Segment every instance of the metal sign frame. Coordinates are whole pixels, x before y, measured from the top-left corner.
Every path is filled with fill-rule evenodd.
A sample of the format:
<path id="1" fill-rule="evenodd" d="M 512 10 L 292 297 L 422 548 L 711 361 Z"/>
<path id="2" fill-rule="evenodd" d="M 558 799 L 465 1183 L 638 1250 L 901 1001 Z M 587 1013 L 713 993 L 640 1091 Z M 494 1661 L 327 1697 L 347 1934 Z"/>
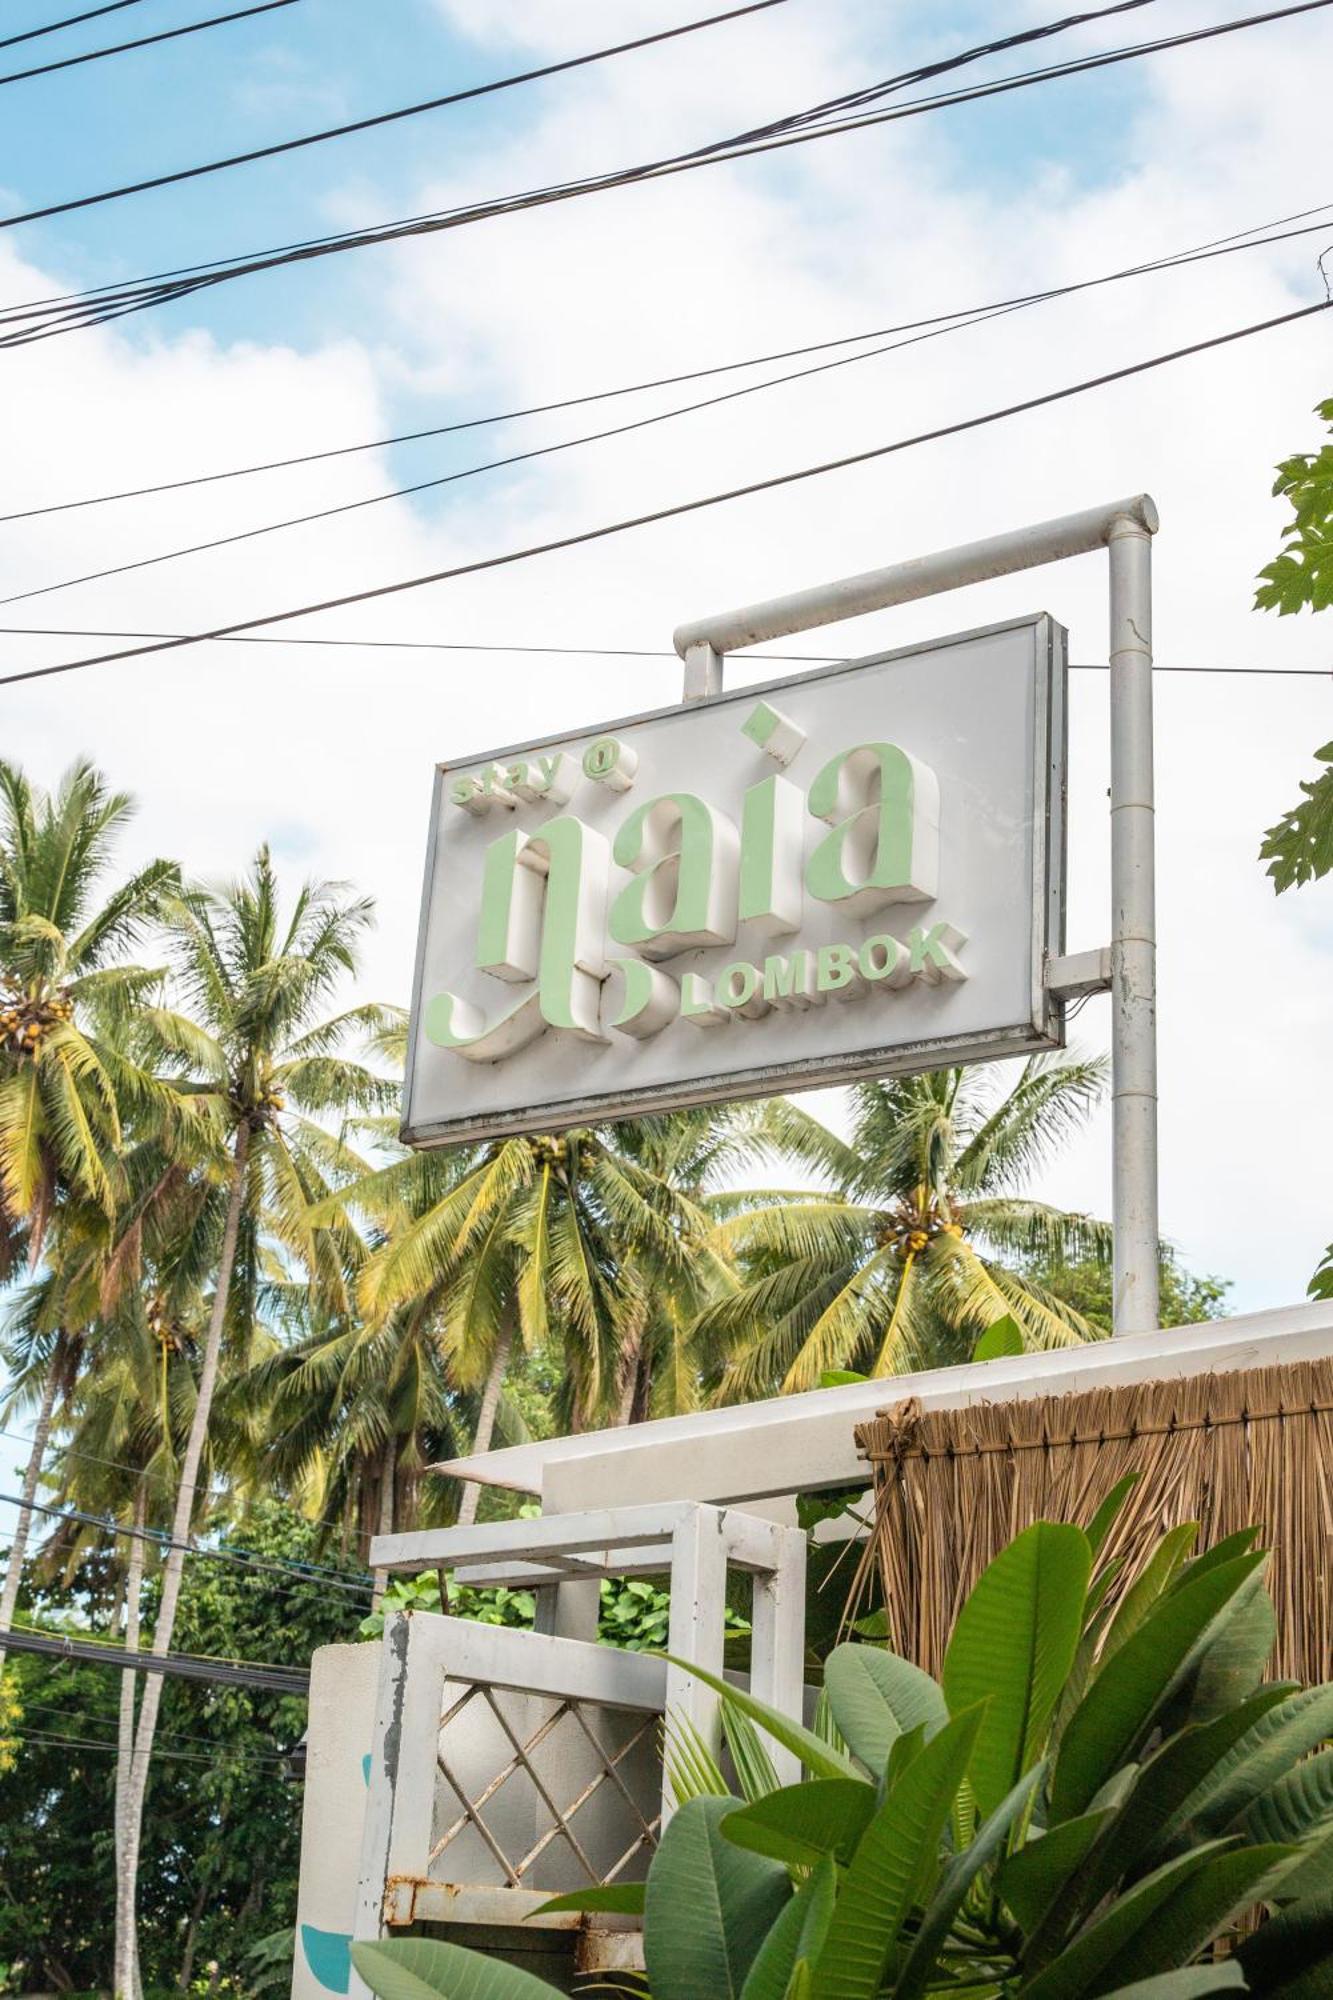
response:
<path id="1" fill-rule="evenodd" d="M 1063 1001 L 1049 984 L 1048 963 L 1064 951 L 1065 893 L 1065 801 L 1067 756 L 1066 633 L 1047 613 L 1036 613 L 724 692 L 719 687 L 698 704 L 710 710 L 743 709 L 768 695 L 790 697 L 793 690 L 849 678 L 874 667 L 915 660 L 1002 634 L 1032 630 L 1034 651 L 1031 763 L 1034 796 L 1031 859 L 1029 1008 L 1025 1017 L 981 1031 L 969 1030 L 876 1044 L 853 1051 L 755 1063 L 665 1083 L 545 1098 L 510 1111 L 419 1121 L 413 1116 L 429 916 L 438 881 L 441 813 L 452 775 L 531 755 L 536 745 L 514 744 L 436 767 L 413 983 L 401 1137 L 405 1143 L 422 1149 L 532 1131 L 548 1131 L 700 1104 L 823 1086 L 1060 1048 L 1064 1042 Z M 678 704 L 541 737 L 541 747 L 554 751 L 680 713 Z"/>

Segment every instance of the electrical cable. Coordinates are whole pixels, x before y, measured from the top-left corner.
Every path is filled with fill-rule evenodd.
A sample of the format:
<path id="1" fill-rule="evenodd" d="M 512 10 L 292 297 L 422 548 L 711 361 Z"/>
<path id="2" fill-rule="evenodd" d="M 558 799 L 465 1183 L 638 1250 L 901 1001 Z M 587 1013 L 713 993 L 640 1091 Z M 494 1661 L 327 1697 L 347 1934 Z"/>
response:
<path id="1" fill-rule="evenodd" d="M 1036 294 L 1030 298 L 977 309 L 973 317 L 936 326 L 882 346 L 816 363 L 791 373 L 723 391 L 685 405 L 639 417 L 611 427 L 518 452 L 374 494 L 88 572 L 0 597 L 0 606 L 17 603 L 302 526 L 309 525 L 461 482 L 491 471 L 503 469 L 625 435 L 839 369 L 982 324 L 1042 302 L 1052 294 Z M 1208 246 L 1202 252 L 1179 252 L 1180 261 L 1262 247 L 1286 236 L 1227 244 L 1222 250 Z M 1082 283 L 1084 287 L 1126 276 L 1175 267 L 1162 261 Z M 1327 224 L 1313 224 L 1286 234 L 1299 235 L 1323 230 Z M 1053 295 L 1060 297 L 1075 287 L 1063 287 Z"/>
<path id="2" fill-rule="evenodd" d="M 198 633 L 28 669 L 0 677 L 0 685 L 43 678 L 163 652 L 209 640 L 228 637 L 321 612 L 394 595 L 584 545 L 863 464 L 928 443 L 971 432 L 1151 371 L 1323 313 L 1333 308 L 1333 297 L 1142 360 L 996 409 L 833 459 L 577 532 L 436 571 L 225 624 Z"/>
<path id="3" fill-rule="evenodd" d="M 18 1729 L 7 1733 L 11 1740 L 35 1743 L 50 1747 L 59 1746 L 99 1750 L 114 1755 L 118 1754 L 118 1745 L 106 1738 L 80 1738 L 62 1734 Z M 219 1746 L 217 1754 L 211 1757 L 198 1753 L 166 1749 L 159 1752 L 155 1745 L 153 1755 L 155 1760 L 213 1765 L 224 1755 L 237 1756 L 255 1763 L 276 1766 L 288 1764 L 289 1759 L 276 1755 L 270 1757 L 256 1752 L 227 1750 L 226 1746 Z"/>
<path id="4" fill-rule="evenodd" d="M 53 33 L 83 22 L 139 4 L 142 0 L 105 0 L 105 3 L 70 17 L 27 30 L 21 33 L 0 38 L 0 50 L 12 46 Z"/>
<path id="5" fill-rule="evenodd" d="M 1315 215 L 1326 216 L 1333 205 L 1331 201 L 1146 262 L 1063 285 L 819 342 L 447 424 L 208 473 L 0 514 L 0 524 L 97 506 L 316 463 L 340 457 L 516 421 L 826 351 L 871 340 L 964 321 L 972 324 L 1003 310 L 1044 302 L 1120 281 L 1318 233 L 1329 225 L 1323 222 L 1289 230 L 1284 226 Z"/>
<path id="6" fill-rule="evenodd" d="M 82 1448 L 61 1442 L 57 1448 L 61 1456 L 77 1458 L 84 1462 L 137 1475 L 142 1475 L 143 1467 L 123 1461 L 116 1461 L 93 1454 Z M 368 1572 L 340 1569 L 335 1566 L 311 1563 L 293 1562 L 293 1566 L 316 1576 L 340 1576 L 362 1583 L 368 1582 Z M 345 1521 L 331 1518 L 302 1516 L 311 1526 L 342 1530 L 347 1526 Z M 206 1501 L 226 1501 L 232 1497 L 228 1488 L 222 1487 L 206 1491 L 199 1497 Z M 0 1427 L 0 1436 L 30 1446 L 36 1441 L 32 1436 Z M 358 1534 L 358 1539 L 371 1540 L 371 1531 Z"/>
<path id="7" fill-rule="evenodd" d="M 343 649 L 396 650 L 589 658 L 629 658 L 679 661 L 675 649 L 586 646 L 564 646 L 350 638 L 246 635 L 199 642 L 218 644 L 333 647 Z M 1224 677 L 1260 677 L 1333 678 L 1333 667 L 1183 665 L 1154 662 L 1153 674 L 1206 674 Z M 191 635 L 119 628 L 45 628 L 0 626 L 0 635 L 189 639 Z M 766 662 L 820 665 L 840 664 L 847 654 L 813 655 L 746 651 L 728 657 L 738 664 Z M 1108 662 L 1068 662 L 1070 672 L 1109 672 Z M 18 1438 L 18 1433 L 0 1431 L 0 1435 Z M 341 1526 L 333 1521 L 317 1525 Z M 118 1462 L 97 1460 L 105 1465 Z"/>
<path id="8" fill-rule="evenodd" d="M 291 1752 L 267 1751 L 260 1748 L 233 1748 L 198 1735 L 158 1729 L 154 1735 L 154 1752 L 159 1742 L 167 1744 L 188 1744 L 266 1762 L 286 1764 L 289 1760 Z M 95 1728 L 100 1725 L 113 1726 L 116 1718 L 90 1715 L 85 1711 L 72 1711 L 55 1704 L 30 1701 L 26 1697 L 21 1700 L 21 1721 L 33 1714 L 46 1714 L 86 1727 Z"/>
<path id="9" fill-rule="evenodd" d="M 190 35 L 212 28 L 295 4 L 298 0 L 256 0 L 256 3 L 236 11 L 204 19 L 116 45 L 111 45 L 55 61 L 23 71 L 0 75 L 0 86 L 35 78 L 101 59 Z"/>
<path id="10" fill-rule="evenodd" d="M 52 1519 L 94 1527 L 107 1534 L 121 1538 L 141 1540 L 163 1551 L 180 1550 L 190 1556 L 228 1563 L 256 1573 L 268 1573 L 287 1578 L 288 1566 L 260 1557 L 249 1557 L 237 1551 L 205 1548 L 195 1543 L 175 1541 L 163 1531 L 127 1525 L 78 1508 L 63 1509 L 8 1493 L 0 1493 L 0 1502 L 20 1507 Z M 332 1574 L 320 1576 L 296 1576 L 291 1583 L 284 1582 L 273 1587 L 290 1589 L 301 1585 L 326 1589 L 334 1588 L 367 1600 L 373 1595 L 371 1584 L 337 1580 Z"/>
<path id="11" fill-rule="evenodd" d="M 520 194 L 360 230 L 346 231 L 248 255 L 219 259 L 144 278 L 2 309 L 0 324 L 19 329 L 0 339 L 0 346 L 20 346 L 159 306 L 233 279 L 347 250 L 426 234 L 690 170 L 695 167 L 753 155 L 1022 88 L 1317 11 L 1333 5 L 1333 0 L 1295 0 L 1295 4 L 1028 72 L 841 121 L 781 132 L 753 143 L 722 141 L 682 154 Z M 0 226 L 11 226 L 40 212 L 5 218 Z M 793 114 L 787 125 L 795 125 L 804 114 Z"/>
<path id="12" fill-rule="evenodd" d="M 547 78 L 786 4 L 786 0 L 750 0 L 745 4 L 720 13 L 458 91 L 220 159 L 52 205 L 11 218 L 0 218 L 0 226 L 62 214 L 206 176 L 484 97 L 521 85 Z"/>
<path id="13" fill-rule="evenodd" d="M 109 1665 L 123 1671 L 148 1672 L 255 1688 L 264 1692 L 308 1694 L 309 1678 L 307 1671 L 271 1664 L 177 1653 L 157 1654 L 49 1632 L 16 1623 L 0 1634 L 5 1649 L 31 1652 L 93 1664 Z"/>

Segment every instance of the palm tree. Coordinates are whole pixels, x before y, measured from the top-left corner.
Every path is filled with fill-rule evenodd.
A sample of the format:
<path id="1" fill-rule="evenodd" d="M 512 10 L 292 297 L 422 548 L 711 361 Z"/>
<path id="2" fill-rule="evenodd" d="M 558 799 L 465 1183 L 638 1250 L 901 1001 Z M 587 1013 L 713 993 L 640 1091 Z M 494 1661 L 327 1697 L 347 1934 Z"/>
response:
<path id="1" fill-rule="evenodd" d="M 997 1099 L 978 1069 L 955 1068 L 853 1087 L 851 1136 L 845 1142 L 793 1104 L 772 1113 L 786 1150 L 818 1169 L 830 1192 L 735 1196 L 726 1201 L 713 1242 L 746 1272 L 745 1284 L 701 1313 L 700 1329 L 731 1351 L 716 1390 L 723 1401 L 815 1388 L 829 1371 L 855 1369 L 877 1377 L 966 1358 L 977 1335 L 1010 1314 L 1030 1347 L 1068 1346 L 1100 1335 L 1075 1309 L 1042 1289 L 1024 1270 L 1025 1262 L 1044 1256 L 1108 1257 L 1109 1226 L 1022 1196 L 1023 1181 L 1088 1115 L 1105 1088 L 1105 1061 L 1039 1057 L 1025 1063 L 1013 1088 Z"/>
<path id="2" fill-rule="evenodd" d="M 0 1279 L 8 1275 L 24 1238 L 31 1266 L 40 1263 L 56 1220 L 86 1246 L 100 1225 L 110 1229 L 121 1189 L 117 1171 L 127 1118 L 168 1130 L 183 1127 L 186 1108 L 131 1056 L 124 1041 L 162 974 L 117 960 L 140 939 L 179 880 L 175 863 L 156 859 L 106 893 L 103 884 L 116 837 L 133 813 L 128 795 L 109 792 L 101 775 L 85 761 L 73 764 L 52 795 L 35 788 L 18 768 L 0 760 Z M 34 1410 L 34 1433 L 0 1600 L 0 1634 L 9 1630 L 22 1572 L 35 1496 L 58 1396 L 70 1389 L 78 1365 L 79 1326 L 64 1317 L 50 1327 L 40 1367 L 24 1386 Z"/>
<path id="3" fill-rule="evenodd" d="M 368 1215 L 383 1238 L 366 1263 L 357 1292 L 361 1310 L 371 1329 L 395 1314 L 425 1309 L 436 1326 L 455 1384 L 480 1400 L 470 1449 L 475 1456 L 491 1449 L 506 1375 L 516 1350 L 534 1353 L 554 1341 L 563 1357 L 557 1415 L 569 1431 L 631 1414 L 656 1354 L 671 1354 L 684 1408 L 697 1392 L 697 1372 L 688 1390 L 690 1328 L 710 1287 L 724 1280 L 723 1260 L 708 1246 L 713 1220 L 701 1201 L 704 1187 L 728 1150 L 735 1160 L 759 1150 L 765 1112 L 751 1105 L 551 1136 L 518 1136 L 479 1150 L 414 1155 L 393 1161 L 343 1191 L 336 1204 Z M 460 1502 L 459 1523 L 475 1519 L 479 1488 L 468 1481 Z"/>
<path id="4" fill-rule="evenodd" d="M 326 1194 L 328 1172 L 361 1173 L 363 1164 L 319 1118 L 381 1108 L 396 1095 L 396 1085 L 343 1053 L 349 1036 L 373 1037 L 390 1027 L 389 1011 L 371 1003 L 322 1018 L 340 982 L 357 970 L 359 938 L 372 920 L 371 902 L 351 899 L 341 883 L 306 883 L 285 922 L 268 849 L 261 846 L 247 878 L 218 889 L 192 888 L 167 905 L 165 920 L 184 1011 L 150 1010 L 150 1030 L 178 1059 L 181 1089 L 192 1093 L 226 1134 L 228 1157 L 218 1229 L 194 1228 L 191 1241 L 207 1243 L 215 1259 L 193 1411 L 177 1480 L 170 1537 L 151 1649 L 158 1657 L 169 1652 L 226 1329 L 233 1322 L 244 1340 L 253 1324 L 261 1283 L 273 1273 L 265 1233 L 275 1236 L 279 1254 L 298 1259 L 335 1304 L 345 1300 L 346 1253 L 338 1229 L 311 1227 L 308 1206 Z M 147 1775 L 162 1694 L 163 1676 L 146 1675 L 124 1805 L 119 1875 L 122 1903 L 133 1912 Z M 118 1996 L 125 1993 L 119 1974 L 129 1955 L 118 1952 Z"/>

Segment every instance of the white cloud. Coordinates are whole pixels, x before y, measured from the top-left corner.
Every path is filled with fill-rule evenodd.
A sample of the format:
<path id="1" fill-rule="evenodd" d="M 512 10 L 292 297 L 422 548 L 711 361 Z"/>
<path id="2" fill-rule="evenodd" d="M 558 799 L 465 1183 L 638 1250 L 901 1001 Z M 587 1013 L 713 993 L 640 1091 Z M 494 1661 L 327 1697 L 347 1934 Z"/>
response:
<path id="1" fill-rule="evenodd" d="M 217 342 L 188 328 L 188 306 L 148 326 L 57 341 L 6 356 L 10 504 L 56 499 L 385 433 L 403 385 L 441 421 L 830 336 L 1093 274 L 1303 208 L 1333 36 L 1317 16 L 1139 66 L 1137 109 L 1116 136 L 1114 170 L 1089 187 L 1087 160 L 1037 162 L 1026 176 L 987 176 L 960 110 L 343 260 L 345 282 L 383 299 L 374 348 L 337 336 L 315 351 Z M 1270 463 L 1317 436 L 1310 406 L 1330 389 L 1325 324 L 1319 320 L 968 436 L 591 547 L 310 622 L 309 632 L 536 645 L 666 646 L 679 619 L 1148 487 L 1159 501 L 1157 651 L 1163 664 L 1326 664 L 1333 630 L 1251 613 L 1251 577 L 1275 546 L 1282 513 L 1267 496 Z M 432 760 L 673 699 L 679 675 L 671 662 L 228 646 L 198 649 L 7 690 L 5 749 L 47 778 L 82 748 L 143 799 L 136 847 L 177 852 L 198 872 L 230 872 L 270 832 L 292 868 L 351 876 L 377 893 L 383 920 L 366 983 L 388 997 L 406 992 Z M 457 486 L 441 512 L 401 503 L 8 608 L 5 622 L 183 630 L 426 571 L 866 447 L 1318 299 L 1315 240 L 1098 291 L 637 434 Z M 1322 1153 L 1331 1096 L 1323 1001 L 1331 947 L 1328 888 L 1274 900 L 1254 851 L 1330 728 L 1319 682 L 1178 676 L 1158 682 L 1164 1227 L 1197 1266 L 1236 1276 L 1246 1306 L 1297 1297 L 1333 1225 Z M 510 136 L 418 191 L 421 210 L 693 144 L 897 66 L 880 9 L 785 9 L 509 98 Z M 388 487 L 388 466 L 376 454 L 146 502 L 9 525 L 0 558 L 4 592 Z M 859 622 L 830 643 L 858 651 L 1046 607 L 1070 624 L 1074 659 L 1105 656 L 1104 566 L 1092 559 Z M 1087 674 L 1074 691 L 1070 945 L 1101 943 L 1106 929 L 1105 684 Z M 621 33 L 624 10 L 600 3 L 555 11 L 450 1 L 449 18 L 495 50 L 568 48 Z M 477 460 L 692 399 L 700 385 L 473 436 Z M 1051 1197 L 1106 1211 L 1110 1136 L 1105 1118 L 1044 1179 Z M 62 287 L 6 249 L 0 296 L 32 298 Z M 91 649 L 78 640 L 5 640 L 4 670 Z M 420 447 L 420 476 L 468 461 L 457 448 Z M 1077 1025 L 1085 1043 L 1105 1037 L 1106 1002 L 1092 1002 Z"/>

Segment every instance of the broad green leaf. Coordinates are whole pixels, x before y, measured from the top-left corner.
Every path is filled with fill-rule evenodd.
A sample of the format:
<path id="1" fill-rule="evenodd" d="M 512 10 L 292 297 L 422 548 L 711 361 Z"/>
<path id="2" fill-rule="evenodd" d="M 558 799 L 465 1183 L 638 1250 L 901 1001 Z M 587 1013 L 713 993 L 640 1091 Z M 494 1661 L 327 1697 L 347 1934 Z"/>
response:
<path id="1" fill-rule="evenodd" d="M 1284 2000 L 1326 2000 L 1333 1987 L 1333 1884 L 1327 1884 L 1321 1891 L 1280 1911 L 1240 1944 L 1236 1956 L 1254 1992 Z"/>
<path id="2" fill-rule="evenodd" d="M 899 1735 L 921 1723 L 934 1730 L 949 1718 L 944 1695 L 937 1682 L 916 1665 L 882 1648 L 860 1644 L 844 1644 L 834 1649 L 825 1663 L 825 1686 L 835 1722 L 846 1744 L 875 1777 L 882 1775 L 893 1743 Z"/>
<path id="3" fill-rule="evenodd" d="M 1140 1475 L 1136 1472 L 1130 1472 L 1122 1477 L 1110 1490 L 1098 1507 L 1086 1531 L 1095 1558 L 1099 1556 L 1129 1494 L 1138 1482 Z"/>
<path id="4" fill-rule="evenodd" d="M 1177 1590 L 1194 1581 L 1200 1576 L 1251 1551 L 1259 1532 L 1258 1527 L 1250 1527 L 1233 1532 L 1182 1565 L 1175 1576 L 1172 1587 Z"/>
<path id="5" fill-rule="evenodd" d="M 805 1884 L 780 1913 L 756 1955 L 742 1991 L 741 2000 L 787 2000 L 798 1965 L 812 1965 L 826 1938 L 836 1896 L 836 1868 L 831 1856 L 822 1856 Z"/>
<path id="6" fill-rule="evenodd" d="M 1173 1832 L 1183 1823 L 1182 1806 L 1267 1711 L 1284 1699 L 1284 1688 L 1264 1690 L 1214 1722 L 1191 1726 L 1165 1742 L 1136 1772 L 1131 1792 L 1111 1833 L 1098 1849 L 1079 1884 L 1085 1907 L 1090 1907 L 1122 1879 L 1134 1880 L 1154 1867 L 1170 1850 Z"/>
<path id="7" fill-rule="evenodd" d="M 939 1972 L 938 1957 L 972 1885 L 999 1854 L 1015 1825 L 1023 1818 L 1045 1773 L 1044 1763 L 1036 1765 L 1019 1782 L 978 1830 L 973 1841 L 950 1860 L 893 1983 L 894 2000 L 916 2000 L 934 1984 Z"/>
<path id="8" fill-rule="evenodd" d="M 1079 1644 L 1091 1566 L 1091 1550 L 1086 1536 L 1076 1526 L 1040 1521 L 1020 1534 L 987 1566 L 958 1615 L 944 1661 L 942 1687 L 952 1715 L 987 1701 L 969 1777 L 981 1813 L 992 1812 L 1044 1750 L 1047 1730 Z"/>
<path id="9" fill-rule="evenodd" d="M 1326 1823 L 1325 1828 L 1315 1836 L 1304 1839 L 1300 1844 L 1302 1857 L 1289 1875 L 1284 1876 L 1274 1900 L 1282 1904 L 1295 1903 L 1321 1895 L 1333 1879 L 1333 1827 Z"/>
<path id="10" fill-rule="evenodd" d="M 927 1895 L 938 1870 L 939 1843 L 956 1794 L 972 1757 L 982 1716 L 975 1709 L 951 1720 L 907 1766 L 867 1829 L 844 1880 L 823 1949 L 816 1962 L 814 1984 L 819 2000 L 874 2000 L 903 1925 L 915 1905 Z"/>
<path id="11" fill-rule="evenodd" d="M 1304 1841 L 1325 1828 L 1333 1817 L 1333 1750 L 1326 1750 L 1304 1759 L 1252 1800 L 1240 1820 L 1240 1830 L 1251 1840 Z"/>
<path id="12" fill-rule="evenodd" d="M 1203 1865 L 1181 1880 L 1152 1916 L 1115 1955 L 1088 1993 L 1095 1993 L 1185 1965 L 1225 1930 L 1229 1923 L 1249 1906 L 1262 1901 L 1292 1868 L 1294 1857 L 1289 1847 L 1266 1845 L 1211 1854 Z"/>
<path id="13" fill-rule="evenodd" d="M 538 1916 L 563 1912 L 608 1912 L 621 1914 L 642 1915 L 645 1906 L 646 1884 L 641 1881 L 590 1887 L 554 1897 L 543 1903 L 532 1915 Z"/>
<path id="14" fill-rule="evenodd" d="M 1158 1543 L 1146 1565 L 1122 1598 L 1106 1637 L 1103 1658 L 1108 1659 L 1137 1630 L 1152 1607 L 1168 1588 L 1197 1536 L 1199 1523 L 1192 1520 L 1169 1530 Z"/>
<path id="15" fill-rule="evenodd" d="M 690 1662 L 667 1654 L 673 1664 L 692 1674 L 759 1725 L 783 1747 L 791 1751 L 815 1776 L 860 1779 L 862 1774 L 850 1758 L 844 1756 L 813 1732 L 742 1689 Z"/>
<path id="16" fill-rule="evenodd" d="M 974 1344 L 971 1359 L 974 1363 L 987 1362 L 995 1359 L 1021 1355 L 1025 1351 L 1022 1331 L 1012 1314 L 1005 1314 L 988 1328 Z"/>
<path id="17" fill-rule="evenodd" d="M 1177 1726 L 1186 1719 L 1203 1722 L 1225 1713 L 1259 1688 L 1277 1640 L 1276 1615 L 1263 1574 L 1254 1575 L 1218 1619 L 1175 1702 L 1181 1712 Z"/>
<path id="18" fill-rule="evenodd" d="M 1215 1964 L 1179 1969 L 1114 1989 L 1106 2000 L 1196 2000 L 1217 1992 L 1243 1990 L 1246 1983 L 1242 1968 L 1232 1959 Z"/>
<path id="19" fill-rule="evenodd" d="M 1057 1957 L 1018 1989 L 1024 2000 L 1086 2000 L 1088 1996 L 1111 1989 L 1117 1981 L 1103 1978 L 1106 1970 L 1180 1886 L 1224 1849 L 1224 1843 L 1214 1843 L 1164 1864 L 1119 1898 Z"/>
<path id="20" fill-rule="evenodd" d="M 1303 1690 L 1266 1709 L 1239 1740 L 1217 1758 L 1214 1767 L 1183 1802 L 1174 1825 L 1209 1836 L 1233 1829 L 1235 1823 L 1270 1786 L 1290 1772 L 1296 1763 L 1333 1734 L 1333 1683 Z"/>
<path id="21" fill-rule="evenodd" d="M 363 1980 L 383 2000 L 536 2000 L 559 1991 L 548 1983 L 506 1963 L 451 1944 L 424 1937 L 351 1944 L 352 1962 Z"/>
<path id="22" fill-rule="evenodd" d="M 781 1789 L 722 1820 L 722 1835 L 738 1846 L 800 1868 L 813 1868 L 827 1853 L 843 1864 L 849 1863 L 876 1808 L 875 1788 L 864 1780 L 814 1780 Z"/>
<path id="23" fill-rule="evenodd" d="M 645 1905 L 645 1963 L 654 2000 L 697 2000 L 705 1994 L 720 2000 L 738 2000 L 758 1948 L 792 1893 L 787 1871 L 779 1863 L 744 1851 L 722 1838 L 721 1822 L 741 1801 L 698 1797 L 680 1809 L 668 1823 L 650 1868 Z"/>
<path id="24" fill-rule="evenodd" d="M 1114 1815 L 1108 1810 L 1100 1810 L 1063 1822 L 1018 1849 L 1002 1866 L 997 1881 L 997 1889 L 1025 1933 L 1034 1934 L 1083 1862 L 1095 1841 Z"/>
<path id="25" fill-rule="evenodd" d="M 829 1369 L 821 1372 L 819 1383 L 820 1388 L 829 1388 L 862 1383 L 870 1379 L 858 1371 L 842 1369 Z"/>
<path id="26" fill-rule="evenodd" d="M 1135 1747 L 1176 1685 L 1218 1616 L 1265 1557 L 1251 1553 L 1210 1569 L 1191 1583 L 1173 1591 L 1155 1606 L 1139 1629 L 1097 1675 L 1064 1731 L 1052 1783 L 1051 1808 L 1053 1820 L 1080 1815 L 1110 1774 L 1133 1755 Z"/>

